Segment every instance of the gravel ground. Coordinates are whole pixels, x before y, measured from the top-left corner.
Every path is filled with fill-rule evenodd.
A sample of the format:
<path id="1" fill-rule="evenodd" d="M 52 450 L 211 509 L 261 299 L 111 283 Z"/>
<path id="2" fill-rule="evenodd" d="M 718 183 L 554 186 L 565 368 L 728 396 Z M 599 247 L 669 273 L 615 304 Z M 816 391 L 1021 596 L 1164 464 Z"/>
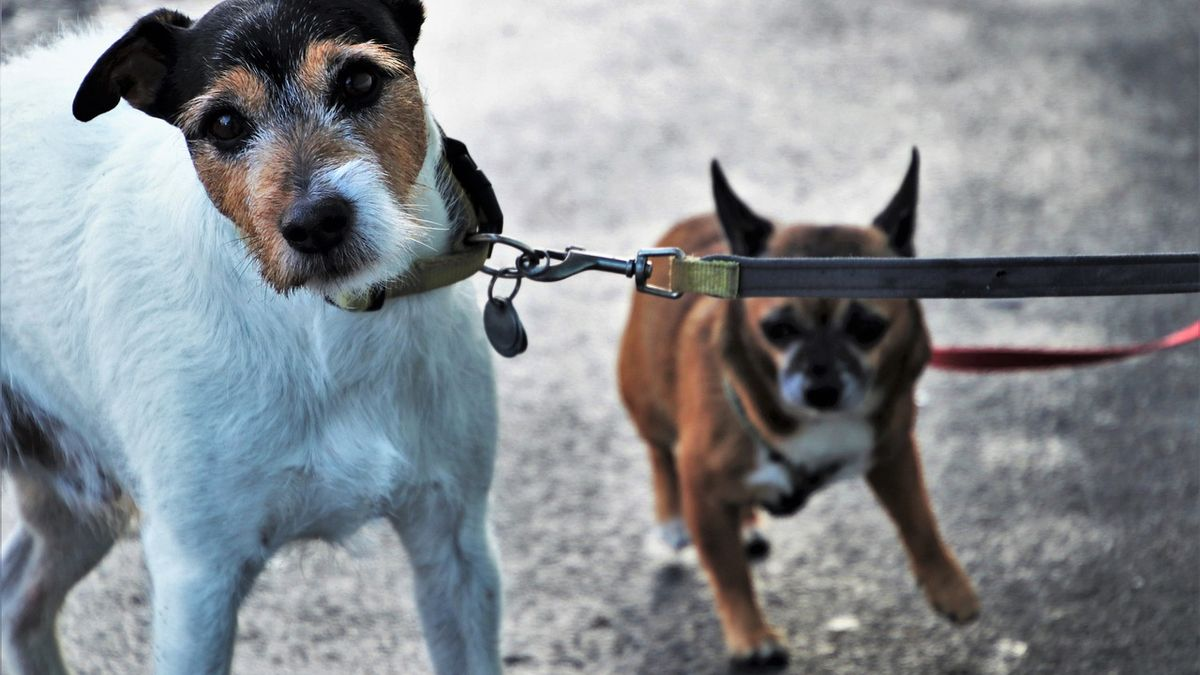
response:
<path id="1" fill-rule="evenodd" d="M 925 162 L 918 247 L 926 255 L 1090 253 L 1200 249 L 1200 150 L 1198 146 L 1200 7 L 1191 1 L 1061 0 L 813 0 L 598 2 L 429 0 L 429 20 L 417 54 L 432 105 L 448 131 L 465 139 L 496 185 L 513 234 L 549 246 L 575 244 L 622 254 L 650 244 L 674 219 L 709 207 L 706 162 L 718 154 L 739 190 L 761 212 L 784 218 L 865 222 L 883 205 L 903 174 L 909 146 L 920 145 Z M 1068 372 L 982 377 L 931 373 L 923 380 L 920 427 L 932 496 L 945 533 L 981 592 L 985 614 L 967 629 L 950 627 L 928 610 L 910 578 L 890 524 L 862 484 L 842 484 L 816 497 L 799 516 L 768 525 L 775 551 L 755 575 L 768 613 L 793 646 L 793 673 L 1200 673 L 1200 351 L 1195 346 L 1127 363 Z M 719 627 L 694 558 L 670 560 L 648 553 L 643 536 L 650 523 L 649 466 L 614 393 L 615 348 L 631 289 L 618 277 L 593 277 L 522 290 L 519 303 L 531 337 L 527 355 L 498 365 L 503 421 L 494 513 L 506 584 L 504 654 L 511 673 L 719 673 L 725 670 Z M 428 671 L 402 554 L 389 531 L 368 526 L 346 551 L 306 545 L 273 561 L 242 610 L 235 670 L 241 673 L 405 673 Z M 934 335 L 943 344 L 1101 344 L 1151 339 L 1200 316 L 1197 297 L 926 303 Z M 149 670 L 147 580 L 138 543 L 130 538 L 74 591 L 60 623 L 67 657 L 80 673 L 137 673 Z M 3 48 L 11 51 L 98 2 L 4 1 Z M 101 10 L 126 22 L 145 6 L 121 2 Z"/>

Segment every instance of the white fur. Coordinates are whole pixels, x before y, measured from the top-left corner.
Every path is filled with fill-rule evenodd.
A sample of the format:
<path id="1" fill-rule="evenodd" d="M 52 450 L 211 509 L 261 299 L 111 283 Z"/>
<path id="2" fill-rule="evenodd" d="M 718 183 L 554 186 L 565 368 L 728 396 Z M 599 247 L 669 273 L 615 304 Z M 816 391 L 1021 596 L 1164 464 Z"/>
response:
<path id="1" fill-rule="evenodd" d="M 862 416 L 851 414 L 836 414 L 816 415 L 806 419 L 800 432 L 786 439 L 777 449 L 794 465 L 803 467 L 810 472 L 817 471 L 836 462 L 842 464 L 842 468 L 833 477 L 833 481 L 862 475 L 869 467 L 869 461 L 874 444 L 874 433 L 870 422 Z"/>
<path id="2" fill-rule="evenodd" d="M 656 523 L 653 529 L 653 535 L 659 542 L 667 547 L 673 552 L 681 551 L 689 545 L 691 541 L 690 535 L 681 517 L 675 517 L 663 522 Z"/>
<path id="3" fill-rule="evenodd" d="M 790 467 L 800 468 L 809 473 L 815 473 L 837 462 L 842 466 L 825 484 L 860 476 L 868 470 L 874 443 L 873 428 L 866 418 L 853 414 L 823 414 L 807 417 L 801 431 L 783 440 L 777 449 L 786 459 L 787 465 L 772 460 L 766 447 L 760 445 L 756 450 L 756 462 L 754 468 L 745 477 L 746 484 L 761 502 L 774 502 L 791 493 L 794 489 Z"/>
<path id="4" fill-rule="evenodd" d="M 61 423 L 62 450 L 95 469 L 80 474 L 93 484 L 106 475 L 131 497 L 143 515 L 142 538 L 154 589 L 154 660 L 159 674 L 222 673 L 229 669 L 238 603 L 269 555 L 296 538 L 342 539 L 372 517 L 389 517 L 410 554 L 427 641 L 438 673 L 498 672 L 499 583 L 485 519 L 497 422 L 491 366 L 469 283 L 405 299 L 390 299 L 380 313 L 352 314 L 330 306 L 316 293 L 276 294 L 257 276 L 230 221 L 216 211 L 199 183 L 178 130 L 122 105 L 86 125 L 71 118 L 71 98 L 90 64 L 116 39 L 110 34 L 73 37 L 13 60 L 0 71 L 0 119 L 4 132 L 0 169 L 0 377 Z M 29 511 L 6 548 L 1 583 L 4 660 L 14 673 L 61 672 L 52 627 L 23 626 L 22 617 L 58 610 L 28 591 L 36 586 L 64 593 L 103 554 L 112 538 L 90 547 L 87 559 L 67 570 L 51 564 L 71 547 L 35 534 L 73 531 L 99 511 L 103 486 L 88 484 L 73 495 L 38 484 L 50 498 L 69 503 L 69 514 L 39 522 Z M 334 185 L 357 191 L 378 167 L 345 165 L 324 178 Z M 424 189 L 415 217 L 444 224 L 447 211 L 434 190 Z M 361 190 L 354 198 L 376 210 L 375 226 L 386 227 L 394 211 Z M 395 254 L 388 263 L 403 265 L 426 250 L 416 246 L 408 258 Z M 26 482 L 20 466 L 8 465 L 14 476 Z"/>
<path id="5" fill-rule="evenodd" d="M 790 494 L 793 490 L 792 482 L 788 469 L 777 462 L 771 461 L 768 449 L 760 443 L 756 449 L 756 462 L 754 468 L 745 478 L 746 483 L 761 502 L 773 502 L 785 495 Z"/>

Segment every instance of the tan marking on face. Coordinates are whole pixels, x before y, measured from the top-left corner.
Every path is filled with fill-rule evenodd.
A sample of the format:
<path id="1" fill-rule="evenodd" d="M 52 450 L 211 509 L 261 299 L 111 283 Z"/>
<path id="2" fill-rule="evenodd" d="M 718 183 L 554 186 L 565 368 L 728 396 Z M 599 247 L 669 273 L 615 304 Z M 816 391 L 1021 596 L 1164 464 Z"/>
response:
<path id="1" fill-rule="evenodd" d="M 233 101 L 241 113 L 250 120 L 260 118 L 265 114 L 269 101 L 267 84 L 258 76 L 245 67 L 237 65 L 217 78 L 205 92 L 189 101 L 183 108 L 177 120 L 180 127 L 188 134 L 202 134 L 200 127 L 214 102 L 223 101 Z"/>
<path id="2" fill-rule="evenodd" d="M 423 102 L 415 79 L 394 79 L 375 105 L 371 115 L 365 117 L 361 132 L 368 147 L 373 151 L 385 173 L 389 189 L 401 205 L 409 203 L 427 151 L 427 133 Z"/>
<path id="3" fill-rule="evenodd" d="M 308 46 L 297 70 L 296 78 L 301 87 L 310 93 L 318 93 L 327 90 L 331 65 L 337 61 L 340 54 L 346 49 L 346 45 L 335 41 L 325 40 L 314 42 Z"/>

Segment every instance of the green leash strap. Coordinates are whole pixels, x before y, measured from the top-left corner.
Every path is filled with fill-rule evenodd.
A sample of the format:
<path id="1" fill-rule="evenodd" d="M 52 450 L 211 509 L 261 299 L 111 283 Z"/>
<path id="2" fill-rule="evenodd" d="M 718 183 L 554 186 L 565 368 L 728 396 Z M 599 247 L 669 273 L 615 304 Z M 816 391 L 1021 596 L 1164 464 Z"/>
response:
<path id="1" fill-rule="evenodd" d="M 739 297 L 740 263 L 736 261 L 710 259 L 688 256 L 672 262 L 670 274 L 670 291 L 687 293 L 698 293 L 724 299 L 733 299 Z"/>

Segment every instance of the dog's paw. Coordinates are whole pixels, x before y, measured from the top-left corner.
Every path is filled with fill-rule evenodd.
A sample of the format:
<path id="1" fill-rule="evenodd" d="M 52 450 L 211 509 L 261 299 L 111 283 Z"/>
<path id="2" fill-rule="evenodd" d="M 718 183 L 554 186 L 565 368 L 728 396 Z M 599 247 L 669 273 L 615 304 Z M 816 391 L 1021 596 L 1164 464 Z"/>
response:
<path id="1" fill-rule="evenodd" d="M 766 559 L 769 555 L 771 546 L 769 540 L 756 528 L 748 528 L 743 531 L 743 544 L 745 552 L 749 560 L 753 562 L 758 562 Z"/>
<path id="2" fill-rule="evenodd" d="M 734 651 L 730 657 L 730 664 L 735 672 L 755 671 L 781 669 L 787 665 L 789 660 L 788 653 L 786 649 L 777 638 L 769 637 L 754 647 L 749 649 Z"/>
<path id="3" fill-rule="evenodd" d="M 929 575 L 921 580 L 919 584 L 932 608 L 953 623 L 960 625 L 970 623 L 978 617 L 980 610 L 980 601 L 969 579 L 958 568 L 935 575 Z"/>
<path id="4" fill-rule="evenodd" d="M 670 520 L 655 524 L 652 534 L 653 538 L 674 552 L 679 552 L 688 546 L 692 542 L 684 522 L 679 517 Z"/>

